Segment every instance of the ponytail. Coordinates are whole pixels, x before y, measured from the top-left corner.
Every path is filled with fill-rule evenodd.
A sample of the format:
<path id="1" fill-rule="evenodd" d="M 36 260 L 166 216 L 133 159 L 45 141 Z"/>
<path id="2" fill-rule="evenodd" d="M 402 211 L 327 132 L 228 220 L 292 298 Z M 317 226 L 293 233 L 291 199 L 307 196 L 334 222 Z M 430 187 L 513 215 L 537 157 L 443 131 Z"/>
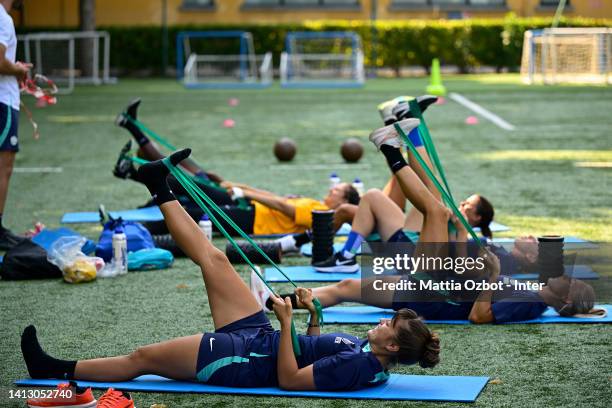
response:
<path id="1" fill-rule="evenodd" d="M 491 202 L 484 197 L 478 194 L 479 200 L 476 208 L 476 212 L 480 217 L 480 223 L 475 226 L 479 228 L 483 236 L 489 239 L 492 239 L 492 232 L 490 228 L 490 224 L 493 220 L 494 216 L 494 208 Z"/>

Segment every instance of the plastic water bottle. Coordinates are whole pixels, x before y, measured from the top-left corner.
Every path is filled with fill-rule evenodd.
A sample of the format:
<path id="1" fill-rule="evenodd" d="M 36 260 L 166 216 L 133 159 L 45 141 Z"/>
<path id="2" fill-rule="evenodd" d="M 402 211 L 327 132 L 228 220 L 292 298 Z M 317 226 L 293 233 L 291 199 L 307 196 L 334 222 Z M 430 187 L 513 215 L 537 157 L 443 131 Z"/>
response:
<path id="1" fill-rule="evenodd" d="M 360 178 L 355 178 L 352 184 L 352 186 L 356 189 L 359 194 L 359 196 L 363 196 L 364 192 L 364 185 Z"/>
<path id="2" fill-rule="evenodd" d="M 127 238 L 121 225 L 115 229 L 112 239 L 113 261 L 114 266 L 118 270 L 120 275 L 127 274 L 128 270 L 127 265 L 128 261 L 127 256 Z"/>
<path id="3" fill-rule="evenodd" d="M 201 218 L 198 224 L 200 228 L 208 240 L 211 241 L 212 239 L 212 223 L 209 218 L 207 214 L 204 214 Z"/>
<path id="4" fill-rule="evenodd" d="M 339 176 L 334 172 L 332 173 L 331 173 L 329 177 L 330 189 L 333 188 L 339 184 L 340 184 L 341 180 Z"/>

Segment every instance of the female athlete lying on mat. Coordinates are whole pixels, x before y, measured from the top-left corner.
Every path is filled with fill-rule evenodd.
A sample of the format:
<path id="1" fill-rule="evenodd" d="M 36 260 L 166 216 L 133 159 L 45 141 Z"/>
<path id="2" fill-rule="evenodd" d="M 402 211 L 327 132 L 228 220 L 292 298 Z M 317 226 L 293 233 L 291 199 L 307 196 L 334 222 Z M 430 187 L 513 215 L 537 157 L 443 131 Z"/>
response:
<path id="1" fill-rule="evenodd" d="M 346 279 L 337 284 L 313 289 L 314 296 L 318 298 L 324 308 L 346 301 L 362 302 L 370 305 L 398 310 L 405 307 L 411 308 L 428 320 L 468 319 L 475 323 L 497 323 L 526 320 L 539 316 L 548 306 L 552 306 L 563 316 L 589 313 L 593 307 L 595 296 L 593 288 L 584 282 L 563 276 L 547 280 L 547 285 L 537 292 L 517 289 L 515 285 L 504 286 L 502 291 L 483 290 L 473 301 L 449 302 L 442 298 L 439 292 L 421 293 L 418 297 L 436 301 L 409 301 L 404 291 L 375 291 L 372 284 L 373 280 Z M 423 215 L 423 227 L 413 256 L 417 257 L 426 249 L 431 250 L 432 244 L 449 242 L 448 220 L 452 219 L 457 230 L 456 242 L 466 242 L 468 234 L 463 225 L 454 218 L 405 160 L 400 151 L 401 140 L 393 128 L 383 128 L 372 133 L 370 139 L 384 155 L 401 188 L 410 201 Z M 370 198 L 366 195 L 360 205 L 345 249 L 334 257 L 335 265 L 330 265 L 329 271 L 335 271 L 351 263 L 358 266 L 353 258 L 361 240 L 373 230 L 375 225 L 384 240 L 390 242 L 412 242 L 404 235 L 402 215 L 394 204 L 384 200 L 386 207 L 372 211 Z M 505 278 L 500 275 L 500 265 L 496 256 L 487 250 L 486 263 L 489 275 L 483 282 L 495 283 Z M 413 274 L 380 278 L 387 282 L 416 281 Z M 301 306 L 294 296 L 290 296 L 296 308 Z M 370 195 L 377 198 L 384 197 L 382 193 L 378 192 Z M 413 119 L 407 119 L 413 121 L 414 127 L 419 123 Z"/>
<path id="2" fill-rule="evenodd" d="M 215 331 L 175 339 L 142 347 L 128 355 L 88 360 L 70 361 L 56 359 L 46 354 L 40 346 L 33 325 L 26 328 L 22 336 L 21 348 L 30 376 L 34 378 L 55 378 L 100 381 L 125 381 L 144 374 L 155 374 L 178 380 L 199 381 L 223 386 L 246 387 L 278 386 L 293 390 L 353 390 L 380 384 L 389 378 L 388 370 L 396 363 L 419 364 L 423 367 L 434 367 L 439 361 L 439 338 L 409 309 L 400 310 L 392 319 L 383 321 L 367 333 L 367 340 L 343 333 L 319 335 L 318 319 L 310 291 L 302 288 L 295 290 L 301 304 L 311 311 L 311 324 L 306 335 L 298 336 L 302 353 L 297 359 L 293 352 L 291 333 L 292 306 L 288 299 L 274 298 L 274 310 L 280 323 L 280 331 L 274 330 L 259 304 L 222 252 L 212 245 L 174 197 L 166 182 L 168 170 L 162 162 L 158 161 L 140 167 L 139 172 L 163 214 L 169 230 L 182 249 L 201 269 L 208 296 Z M 185 149 L 170 156 L 170 161 L 175 165 L 188 156 L 191 150 Z"/>
<path id="3" fill-rule="evenodd" d="M 205 184 L 199 183 L 199 187 L 218 205 L 224 206 L 225 210 L 243 230 L 257 235 L 270 234 L 288 234 L 279 241 L 284 252 L 297 251 L 300 246 L 310 241 L 310 236 L 302 231 L 309 228 L 311 223 L 310 210 L 315 209 L 334 208 L 334 229 L 337 230 L 344 223 L 351 223 L 357 211 L 359 197 L 356 190 L 347 183 L 343 183 L 331 190 L 323 202 L 307 198 L 286 198 L 242 184 L 223 181 L 218 175 L 205 171 L 194 162 L 187 159 L 183 165 L 185 169 L 195 175 L 213 180 L 229 188 L 238 187 L 243 195 L 254 203 L 253 207 L 247 209 L 237 206 L 231 194 L 225 191 L 212 188 Z M 117 117 L 116 124 L 128 130 L 139 145 L 138 156 L 151 162 L 164 157 L 157 147 L 131 119 L 137 118 L 140 99 L 135 99 Z M 489 224 L 493 220 L 494 210 L 490 202 L 480 195 L 472 195 L 460 205 L 471 226 L 480 227 L 484 236 L 491 238 Z M 399 119 L 412 117 L 408 103 L 400 104 L 397 99 L 383 103 L 380 112 L 386 125 L 391 125 Z M 139 181 L 136 169 L 130 159 L 124 155 L 131 148 L 126 146 L 120 155 L 114 171 L 116 177 L 127 178 Z M 383 192 L 403 211 L 405 206 L 406 198 L 392 175 Z M 422 224 L 422 215 L 414 208 L 409 211 L 404 228 L 419 232 Z M 180 184 L 171 175 L 168 180 L 172 189 L 180 198 L 188 196 Z M 168 233 L 163 222 L 147 223 L 147 227 L 154 234 Z M 422 112 L 438 98 L 426 95 L 417 98 Z M 418 131 L 414 129 L 410 134 L 419 152 L 426 156 Z M 201 215 L 201 210 L 197 207 L 186 207 L 196 221 Z M 414 157 L 409 155 L 410 162 L 414 162 Z"/>
<path id="4" fill-rule="evenodd" d="M 242 184 L 223 181 L 220 176 L 203 170 L 194 162 L 188 159 L 182 166 L 191 173 L 204 179 L 209 179 L 218 184 L 214 186 L 204 181 L 195 183 L 218 205 L 223 206 L 224 210 L 241 229 L 250 234 L 261 235 L 302 233 L 311 228 L 312 224 L 311 210 L 336 209 L 334 222 L 337 229 L 348 220 L 344 205 L 359 204 L 359 194 L 355 188 L 346 182 L 330 189 L 323 201 L 305 197 L 283 197 L 270 192 Z M 130 132 L 139 145 L 138 156 L 149 161 L 159 160 L 164 157 L 155 145 L 132 120 L 137 119 L 137 112 L 141 99 L 136 99 L 129 104 L 124 111 L 118 115 L 116 123 Z M 116 176 L 142 182 L 139 175 L 130 158 L 125 155 L 130 149 L 131 143 L 127 144 L 120 155 L 114 170 Z M 190 215 L 197 221 L 202 215 L 202 211 L 189 200 L 187 192 L 171 175 L 168 180 L 170 186 L 181 202 L 186 202 L 185 206 Z M 169 231 L 162 221 L 145 224 L 152 234 L 165 234 Z M 235 200 L 236 197 L 246 199 L 250 205 L 240 207 Z M 307 235 L 296 239 L 298 246 L 311 240 Z M 233 228 L 224 225 L 227 231 L 234 232 Z"/>

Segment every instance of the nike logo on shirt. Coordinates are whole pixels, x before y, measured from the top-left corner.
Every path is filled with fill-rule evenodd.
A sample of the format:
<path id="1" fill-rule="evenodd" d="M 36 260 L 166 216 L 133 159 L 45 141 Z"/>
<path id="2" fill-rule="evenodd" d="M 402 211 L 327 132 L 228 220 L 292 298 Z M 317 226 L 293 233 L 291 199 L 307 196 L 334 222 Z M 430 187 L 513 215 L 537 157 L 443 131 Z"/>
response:
<path id="1" fill-rule="evenodd" d="M 213 345 L 213 341 L 216 339 L 211 337 L 209 341 L 210 343 L 210 350 L 212 353 Z"/>

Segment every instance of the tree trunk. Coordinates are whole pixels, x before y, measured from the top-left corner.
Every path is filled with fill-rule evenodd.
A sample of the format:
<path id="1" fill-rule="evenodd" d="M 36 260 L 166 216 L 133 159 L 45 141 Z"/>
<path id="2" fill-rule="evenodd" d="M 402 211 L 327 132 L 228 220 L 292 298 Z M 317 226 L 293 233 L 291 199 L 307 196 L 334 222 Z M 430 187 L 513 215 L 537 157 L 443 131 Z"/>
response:
<path id="1" fill-rule="evenodd" d="M 78 77 L 93 77 L 93 52 L 94 50 L 93 39 L 82 39 L 76 41 L 77 56 L 79 62 L 77 66 L 75 76 Z M 94 31 L 96 27 L 95 18 L 95 0 L 79 0 L 79 6 L 80 28 L 81 31 Z"/>

